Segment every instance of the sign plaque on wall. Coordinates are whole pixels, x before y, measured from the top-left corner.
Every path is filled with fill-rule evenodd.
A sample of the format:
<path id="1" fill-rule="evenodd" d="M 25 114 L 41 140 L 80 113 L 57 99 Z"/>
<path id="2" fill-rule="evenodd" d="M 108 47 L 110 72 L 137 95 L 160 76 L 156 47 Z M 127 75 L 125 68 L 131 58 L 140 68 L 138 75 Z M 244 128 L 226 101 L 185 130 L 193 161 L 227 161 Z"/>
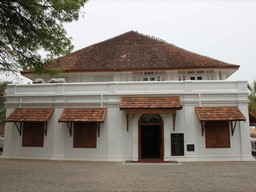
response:
<path id="1" fill-rule="evenodd" d="M 184 156 L 184 134 L 182 133 L 174 133 L 172 134 L 171 135 L 171 155 L 174 156 Z"/>

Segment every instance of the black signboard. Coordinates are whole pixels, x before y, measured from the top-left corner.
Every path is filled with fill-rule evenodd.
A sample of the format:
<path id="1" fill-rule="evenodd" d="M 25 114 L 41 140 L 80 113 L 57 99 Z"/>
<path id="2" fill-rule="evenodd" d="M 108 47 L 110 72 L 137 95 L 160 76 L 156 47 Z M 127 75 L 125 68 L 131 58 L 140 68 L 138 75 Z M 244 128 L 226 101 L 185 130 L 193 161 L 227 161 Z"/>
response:
<path id="1" fill-rule="evenodd" d="M 195 151 L 195 145 L 193 144 L 187 144 L 187 151 Z"/>
<path id="2" fill-rule="evenodd" d="M 172 134 L 171 135 L 171 155 L 174 156 L 184 156 L 184 134 L 182 133 L 174 133 Z"/>

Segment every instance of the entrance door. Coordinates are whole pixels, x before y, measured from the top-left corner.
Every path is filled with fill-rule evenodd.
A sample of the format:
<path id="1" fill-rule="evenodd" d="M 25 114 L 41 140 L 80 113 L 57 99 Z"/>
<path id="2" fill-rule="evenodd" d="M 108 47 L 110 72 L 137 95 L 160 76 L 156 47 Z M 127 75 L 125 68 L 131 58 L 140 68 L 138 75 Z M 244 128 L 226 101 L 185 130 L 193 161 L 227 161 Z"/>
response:
<path id="1" fill-rule="evenodd" d="M 144 115 L 140 118 L 139 125 L 139 160 L 163 160 L 163 132 L 163 125 L 161 117 L 158 115 Z"/>

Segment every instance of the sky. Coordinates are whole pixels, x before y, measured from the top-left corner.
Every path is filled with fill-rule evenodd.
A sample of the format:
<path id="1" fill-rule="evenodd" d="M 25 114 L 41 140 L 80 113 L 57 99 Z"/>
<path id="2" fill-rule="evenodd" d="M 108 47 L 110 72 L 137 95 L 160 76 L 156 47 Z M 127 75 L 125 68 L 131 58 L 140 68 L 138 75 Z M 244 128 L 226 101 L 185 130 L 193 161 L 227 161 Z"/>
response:
<path id="1" fill-rule="evenodd" d="M 240 65 L 240 69 L 227 80 L 243 80 L 251 82 L 256 79 L 256 1 L 252 0 L 156 0 L 89 0 L 81 11 L 83 11 L 78 21 L 74 21 L 71 23 L 64 24 L 68 36 L 72 38 L 75 51 L 96 43 L 106 40 L 132 30 L 147 35 L 153 36 L 164 40 L 169 43 L 190 51 L 213 58 L 232 64 Z"/>
<path id="2" fill-rule="evenodd" d="M 232 64 L 240 65 L 240 69 L 228 79 L 231 80 L 245 80 L 251 82 L 256 79 L 256 1 L 250 0 L 196 0 L 99 0 L 89 0 L 82 10 L 83 13 L 79 20 L 71 23 L 65 24 L 65 28 L 75 47 L 74 51 L 119 35 L 132 30 L 147 35 L 153 36 L 159 38 L 184 49 L 207 56 Z"/>

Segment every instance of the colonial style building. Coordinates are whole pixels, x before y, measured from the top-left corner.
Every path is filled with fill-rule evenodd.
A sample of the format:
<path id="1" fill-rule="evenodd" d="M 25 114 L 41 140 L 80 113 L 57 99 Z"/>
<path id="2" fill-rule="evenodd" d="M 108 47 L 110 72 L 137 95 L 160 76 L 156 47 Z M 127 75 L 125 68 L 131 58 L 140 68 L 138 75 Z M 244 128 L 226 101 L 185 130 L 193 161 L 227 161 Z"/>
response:
<path id="1" fill-rule="evenodd" d="M 57 76 L 39 76 L 30 71 L 22 71 L 23 75 L 33 80 L 33 84 L 21 85 L 8 85 L 7 98 L 7 116 L 5 130 L 5 141 L 3 157 L 8 158 L 21 158 L 108 161 L 122 161 L 126 160 L 139 161 L 168 161 L 175 160 L 179 161 L 212 160 L 252 160 L 251 154 L 247 97 L 247 82 L 241 81 L 226 81 L 227 78 L 239 69 L 238 65 L 231 64 L 190 52 L 153 37 L 131 31 L 105 41 L 90 46 L 55 60 L 48 68 L 60 71 Z"/>

